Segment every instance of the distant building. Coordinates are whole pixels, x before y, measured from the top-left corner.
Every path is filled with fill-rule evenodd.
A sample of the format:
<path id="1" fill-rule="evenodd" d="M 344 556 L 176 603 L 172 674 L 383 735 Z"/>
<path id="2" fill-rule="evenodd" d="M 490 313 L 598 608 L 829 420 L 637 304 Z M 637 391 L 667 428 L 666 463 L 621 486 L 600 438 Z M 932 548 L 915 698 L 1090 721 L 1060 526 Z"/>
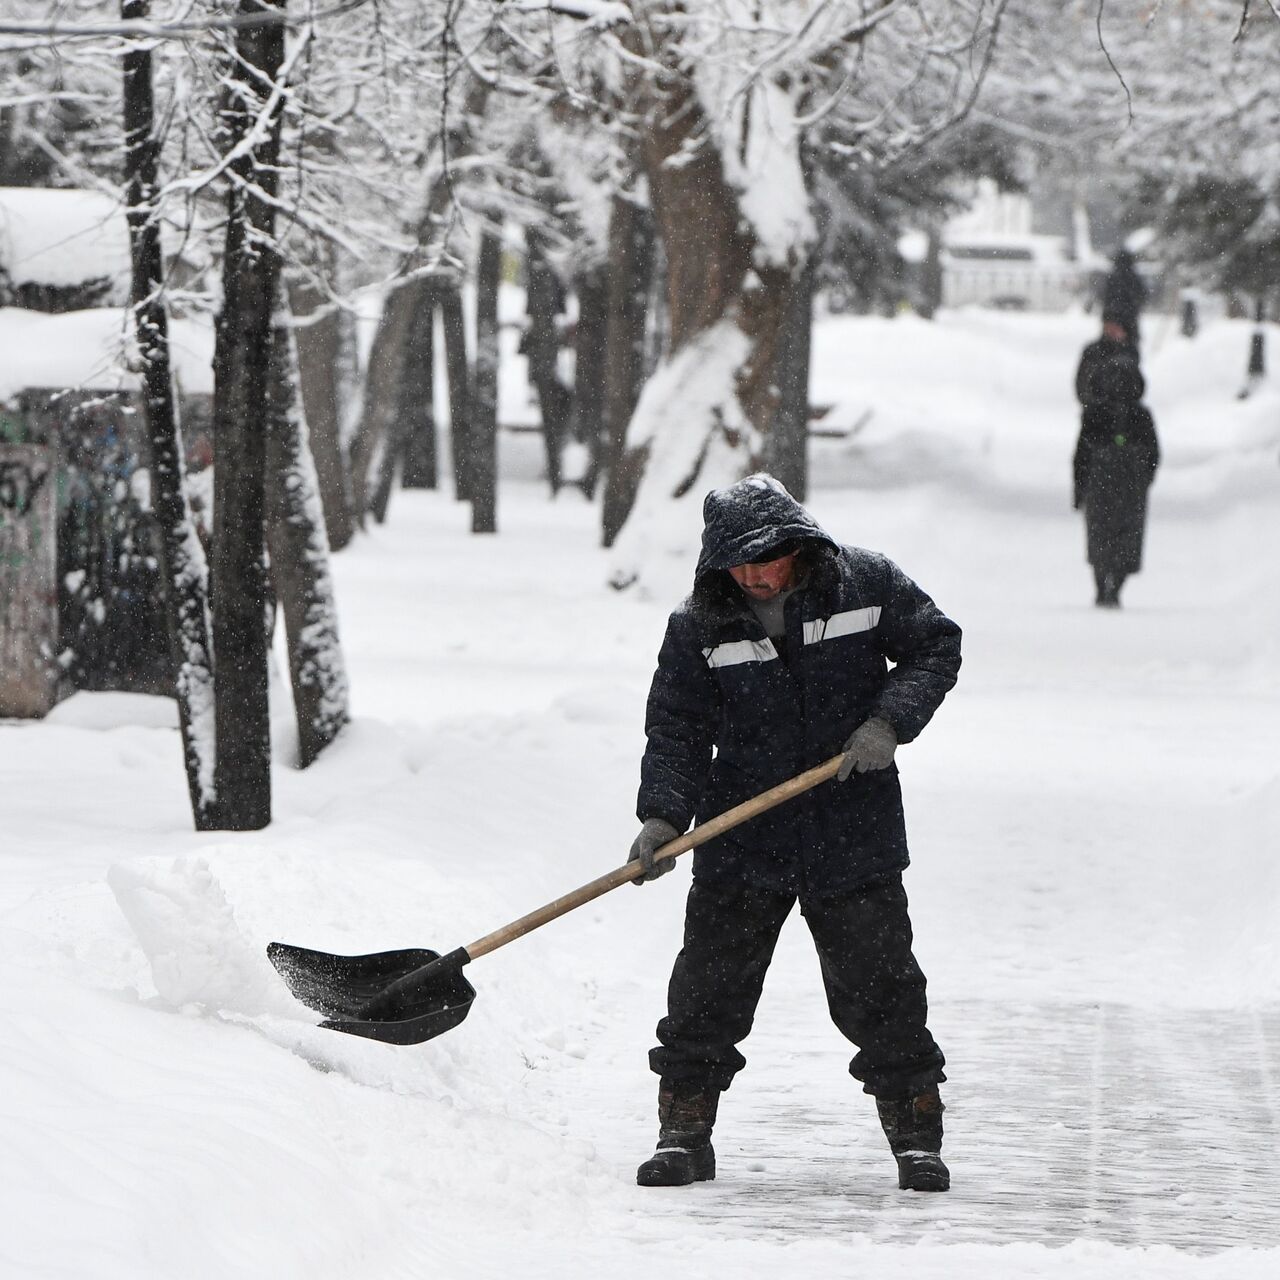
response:
<path id="1" fill-rule="evenodd" d="M 1068 232 L 1035 232 L 1033 200 L 1025 194 L 1001 192 L 990 179 L 977 182 L 974 202 L 967 211 L 944 224 L 940 257 L 943 306 L 952 307 L 974 305 L 1023 310 L 1056 311 L 1090 303 L 1096 272 L 1106 269 L 1107 261 L 1091 248 L 1088 215 L 1082 205 L 1072 208 Z"/>

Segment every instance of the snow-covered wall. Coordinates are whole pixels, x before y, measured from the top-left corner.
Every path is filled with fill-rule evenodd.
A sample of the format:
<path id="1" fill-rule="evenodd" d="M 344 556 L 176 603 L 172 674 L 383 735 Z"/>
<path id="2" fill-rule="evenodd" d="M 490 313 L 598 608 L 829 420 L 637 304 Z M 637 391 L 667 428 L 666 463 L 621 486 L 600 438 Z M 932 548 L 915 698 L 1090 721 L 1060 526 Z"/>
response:
<path id="1" fill-rule="evenodd" d="M 138 387 L 138 377 L 128 369 L 132 342 L 128 340 L 124 308 L 104 308 L 57 314 L 49 314 L 18 308 L 0 308 L 0 401 L 7 400 L 29 387 L 93 390 L 115 390 Z M 189 319 L 170 320 L 172 358 L 179 387 L 185 392 L 212 394 L 213 327 L 207 322 Z"/>
<path id="2" fill-rule="evenodd" d="M 74 286 L 94 280 L 107 279 L 127 285 L 130 263 L 127 226 L 122 206 L 111 197 L 94 191 L 39 188 L 0 188 L 0 270 L 14 285 L 35 284 L 60 287 Z"/>

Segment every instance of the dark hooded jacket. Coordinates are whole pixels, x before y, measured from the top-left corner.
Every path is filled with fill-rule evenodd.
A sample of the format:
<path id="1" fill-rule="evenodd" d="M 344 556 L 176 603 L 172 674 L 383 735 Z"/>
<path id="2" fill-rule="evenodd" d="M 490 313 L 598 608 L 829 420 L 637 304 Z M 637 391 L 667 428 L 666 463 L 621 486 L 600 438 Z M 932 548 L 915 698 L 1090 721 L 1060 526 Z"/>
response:
<path id="1" fill-rule="evenodd" d="M 771 477 L 755 476 L 707 495 L 704 505 L 704 535 L 693 591 L 670 616 L 649 697 L 637 814 L 642 820 L 661 816 L 683 831 L 837 754 L 854 728 L 875 715 L 890 721 L 903 744 L 916 738 L 954 683 L 960 663 L 960 630 L 891 560 L 871 551 L 841 546 Z M 841 892 L 905 867 L 909 860 L 896 766 L 817 787 L 700 848 L 695 853 L 694 876 L 707 880 L 744 882 L 774 890 L 821 895 Z M 797 542 L 801 549 L 802 585 L 787 598 L 785 662 L 727 571 L 730 566 L 761 561 Z"/>
<path id="2" fill-rule="evenodd" d="M 1075 376 L 1076 395 L 1081 405 L 1087 407 L 1090 403 L 1090 387 L 1093 373 L 1099 366 L 1119 357 L 1137 358 L 1137 351 L 1131 342 L 1117 340 L 1104 335 L 1086 345 L 1082 352 Z"/>

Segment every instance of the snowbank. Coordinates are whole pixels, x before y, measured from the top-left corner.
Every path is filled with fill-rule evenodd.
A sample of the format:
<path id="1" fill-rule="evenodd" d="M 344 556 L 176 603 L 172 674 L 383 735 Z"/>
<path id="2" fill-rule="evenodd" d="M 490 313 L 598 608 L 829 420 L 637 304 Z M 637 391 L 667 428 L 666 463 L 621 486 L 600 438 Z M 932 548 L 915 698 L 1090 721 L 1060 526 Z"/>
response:
<path id="1" fill-rule="evenodd" d="M 895 318 L 824 316 L 815 328 L 812 402 L 825 410 L 821 435 L 810 445 L 813 487 L 871 489 L 939 483 L 1002 501 L 1057 503 L 1069 492 L 1069 462 L 1080 424 L 1072 385 L 1080 350 L 1097 335 L 1098 318 L 1079 313 L 1004 313 L 977 309 L 941 313 L 933 323 L 908 314 Z M 1268 461 L 1275 452 L 1280 389 L 1274 378 L 1248 400 L 1240 400 L 1253 324 L 1223 320 L 1206 326 L 1195 340 L 1181 337 L 1171 316 L 1155 316 L 1148 320 L 1142 363 L 1164 459 L 1157 487 L 1212 507 L 1253 485 L 1249 467 L 1239 466 L 1241 451 Z M 1272 351 L 1280 351 L 1280 325 L 1266 326 Z"/>

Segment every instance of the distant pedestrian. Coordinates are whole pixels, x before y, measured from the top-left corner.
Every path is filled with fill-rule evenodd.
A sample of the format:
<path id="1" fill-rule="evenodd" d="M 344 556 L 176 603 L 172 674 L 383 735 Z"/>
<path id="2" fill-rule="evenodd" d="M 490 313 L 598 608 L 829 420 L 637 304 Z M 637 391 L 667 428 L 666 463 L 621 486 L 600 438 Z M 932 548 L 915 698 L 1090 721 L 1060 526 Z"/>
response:
<path id="1" fill-rule="evenodd" d="M 1149 290 L 1136 268 L 1135 255 L 1121 248 L 1114 257 L 1112 269 L 1104 281 L 1102 302 L 1104 318 L 1110 316 L 1126 330 L 1129 339 L 1136 351 L 1140 342 L 1139 316 L 1149 297 Z"/>
<path id="2" fill-rule="evenodd" d="M 1124 354 L 1096 364 L 1089 372 L 1083 421 L 1073 460 L 1075 508 L 1085 515 L 1088 563 L 1093 567 L 1097 591 L 1095 603 L 1102 607 L 1118 608 L 1120 590 L 1126 578 L 1141 569 L 1148 493 L 1161 457 L 1152 414 L 1141 402 L 1146 386 L 1135 359 Z"/>

